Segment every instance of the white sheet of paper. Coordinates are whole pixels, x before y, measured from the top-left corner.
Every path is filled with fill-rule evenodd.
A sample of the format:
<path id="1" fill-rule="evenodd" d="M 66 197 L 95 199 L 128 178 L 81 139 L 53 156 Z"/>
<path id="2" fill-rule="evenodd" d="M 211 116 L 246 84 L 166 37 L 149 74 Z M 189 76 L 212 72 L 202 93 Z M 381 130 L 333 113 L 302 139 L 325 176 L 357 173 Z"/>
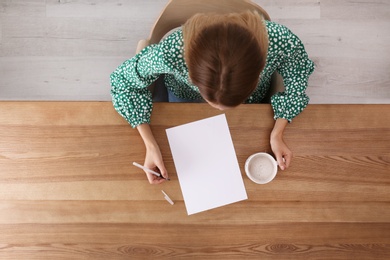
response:
<path id="1" fill-rule="evenodd" d="M 247 195 L 228 126 L 225 114 L 220 115 L 201 120 L 175 127 L 166 130 L 179 181 L 182 191 L 188 215 L 211 209 L 247 199 Z"/>

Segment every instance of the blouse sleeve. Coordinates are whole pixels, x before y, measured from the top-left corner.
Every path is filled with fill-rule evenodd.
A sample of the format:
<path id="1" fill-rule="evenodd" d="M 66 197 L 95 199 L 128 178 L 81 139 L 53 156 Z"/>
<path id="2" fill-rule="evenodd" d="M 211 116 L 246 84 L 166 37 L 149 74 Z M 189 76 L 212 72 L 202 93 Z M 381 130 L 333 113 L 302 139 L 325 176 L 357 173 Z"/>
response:
<path id="1" fill-rule="evenodd" d="M 287 119 L 290 122 L 295 117 L 302 112 L 309 102 L 309 98 L 305 93 L 308 83 L 308 79 L 310 75 L 314 70 L 314 63 L 309 58 L 300 39 L 287 29 L 288 33 L 288 40 L 285 45 L 284 54 L 277 70 L 282 77 L 285 88 L 285 92 L 279 92 L 271 97 L 271 102 L 274 112 L 274 119 L 281 118 Z"/>
<path id="2" fill-rule="evenodd" d="M 148 46 L 135 56 L 122 64 L 110 75 L 111 85 L 111 94 L 114 107 L 116 111 L 128 121 L 133 128 L 144 123 L 150 123 L 150 119 L 152 110 L 152 95 L 147 87 L 155 81 L 164 71 L 163 61 L 158 58 L 162 56 L 162 45 L 157 44 Z"/>

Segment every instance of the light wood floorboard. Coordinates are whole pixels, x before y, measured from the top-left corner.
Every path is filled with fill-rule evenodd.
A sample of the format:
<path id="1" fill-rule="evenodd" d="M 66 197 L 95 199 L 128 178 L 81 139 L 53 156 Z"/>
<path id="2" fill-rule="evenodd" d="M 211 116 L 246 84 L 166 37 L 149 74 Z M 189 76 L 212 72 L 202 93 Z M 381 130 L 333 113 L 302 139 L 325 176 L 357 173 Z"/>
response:
<path id="1" fill-rule="evenodd" d="M 0 100 L 88 100 L 107 101 L 111 99 L 110 94 L 109 74 L 123 61 L 133 56 L 138 40 L 146 38 L 154 21 L 165 4 L 166 0 L 132 1 L 108 0 L 103 1 L 75 0 L 44 0 L 16 1 L 0 0 Z M 308 92 L 312 103 L 326 103 L 390 103 L 390 35 L 390 2 L 386 0 L 357 1 L 339 0 L 301 0 L 287 1 L 255 0 L 269 12 L 271 19 L 287 26 L 302 39 L 310 56 L 316 64 L 316 72 L 310 77 Z"/>

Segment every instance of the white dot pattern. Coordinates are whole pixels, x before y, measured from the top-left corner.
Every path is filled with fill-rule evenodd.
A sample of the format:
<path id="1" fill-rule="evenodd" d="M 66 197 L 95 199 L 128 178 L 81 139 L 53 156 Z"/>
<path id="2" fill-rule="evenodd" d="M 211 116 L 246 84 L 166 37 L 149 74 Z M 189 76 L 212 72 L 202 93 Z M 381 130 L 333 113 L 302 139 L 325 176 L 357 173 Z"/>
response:
<path id="1" fill-rule="evenodd" d="M 111 75 L 111 92 L 114 108 L 134 127 L 144 123 L 150 123 L 152 108 L 152 96 L 147 87 L 155 81 L 161 74 L 165 74 L 165 85 L 179 98 L 192 100 L 201 99 L 198 88 L 189 81 L 188 69 L 183 56 L 184 46 L 182 30 L 178 29 L 159 43 L 148 46 L 135 56 L 121 64 Z M 271 97 L 271 102 L 274 112 L 274 118 L 284 118 L 290 122 L 296 116 L 307 106 L 309 99 L 305 92 L 310 74 L 314 71 L 314 64 L 309 58 L 300 39 L 284 26 L 270 21 L 265 21 L 269 39 L 269 44 L 266 65 L 260 76 L 258 87 L 244 103 L 260 103 L 265 96 L 270 87 L 271 76 L 276 70 L 283 78 L 285 91 L 277 93 Z"/>

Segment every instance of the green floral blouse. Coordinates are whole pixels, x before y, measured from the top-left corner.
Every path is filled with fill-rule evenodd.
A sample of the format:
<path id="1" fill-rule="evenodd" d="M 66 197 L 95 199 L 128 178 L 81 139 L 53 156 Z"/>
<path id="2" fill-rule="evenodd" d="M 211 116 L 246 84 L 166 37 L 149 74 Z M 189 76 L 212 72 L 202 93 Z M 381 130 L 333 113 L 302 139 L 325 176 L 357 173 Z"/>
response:
<path id="1" fill-rule="evenodd" d="M 192 100 L 201 99 L 198 88 L 189 81 L 188 69 L 184 59 L 184 46 L 182 30 L 178 29 L 159 43 L 148 46 L 139 53 L 119 66 L 111 75 L 111 92 L 114 108 L 134 127 L 144 123 L 150 123 L 152 108 L 152 96 L 147 87 L 157 79 L 161 74 L 165 74 L 165 86 L 179 98 Z M 271 97 L 271 102 L 274 112 L 274 118 L 284 118 L 290 122 L 297 115 L 307 106 L 309 99 L 305 92 L 308 82 L 308 77 L 314 70 L 314 64 L 309 58 L 300 39 L 286 27 L 270 21 L 265 21 L 269 39 L 269 44 L 266 65 L 259 78 L 258 87 L 244 103 L 259 103 L 265 96 L 269 88 L 272 74 L 276 71 L 282 76 L 285 88 L 284 92 L 277 93 Z"/>

